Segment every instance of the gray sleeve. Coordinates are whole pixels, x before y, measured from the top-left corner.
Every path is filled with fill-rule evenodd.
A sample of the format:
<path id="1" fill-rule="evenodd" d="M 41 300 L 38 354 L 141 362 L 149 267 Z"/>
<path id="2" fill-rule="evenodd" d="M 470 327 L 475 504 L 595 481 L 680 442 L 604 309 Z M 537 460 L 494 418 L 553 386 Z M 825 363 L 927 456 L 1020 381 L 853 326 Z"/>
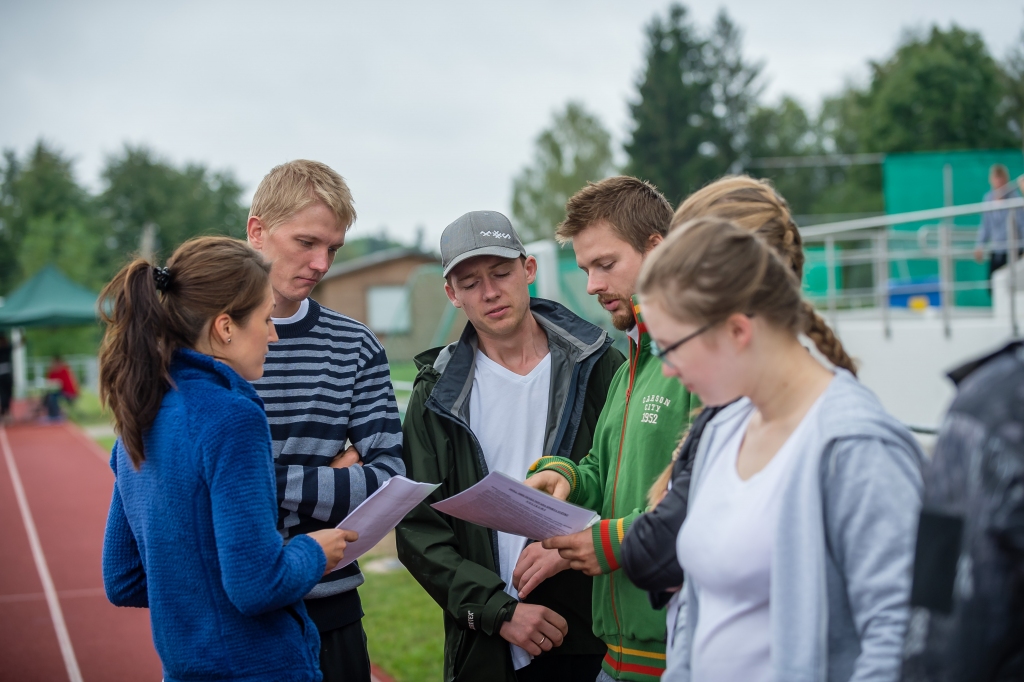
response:
<path id="1" fill-rule="evenodd" d="M 899 680 L 903 642 L 910 615 L 910 599 L 916 530 L 921 506 L 922 480 L 918 456 L 905 445 L 872 438 L 841 440 L 831 450 L 826 477 L 825 518 L 829 548 L 844 578 L 848 602 L 861 647 L 850 682 Z"/>
<path id="2" fill-rule="evenodd" d="M 982 247 L 991 240 L 993 235 L 992 230 L 992 222 L 996 216 L 996 212 L 989 211 L 982 214 L 981 222 L 976 239 L 976 247 Z"/>

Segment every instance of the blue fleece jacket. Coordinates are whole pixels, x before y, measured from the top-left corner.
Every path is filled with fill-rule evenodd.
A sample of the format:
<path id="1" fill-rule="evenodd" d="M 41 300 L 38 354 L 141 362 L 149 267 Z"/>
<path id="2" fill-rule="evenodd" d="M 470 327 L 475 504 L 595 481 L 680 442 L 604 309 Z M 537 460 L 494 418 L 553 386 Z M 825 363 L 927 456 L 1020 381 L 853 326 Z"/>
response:
<path id="1" fill-rule="evenodd" d="M 167 682 L 206 680 L 230 680 L 290 682 L 321 681 L 318 661 L 319 637 L 302 604 L 302 597 L 318 582 L 327 561 L 317 542 L 301 534 L 286 546 L 276 529 L 277 501 L 269 429 L 262 402 L 250 384 L 225 364 L 190 350 L 176 351 L 170 371 L 174 387 L 165 394 L 157 417 L 145 436 L 145 461 L 136 472 L 119 439 L 110 459 L 115 481 L 102 555 L 106 596 L 117 606 L 149 607 L 153 636 Z"/>

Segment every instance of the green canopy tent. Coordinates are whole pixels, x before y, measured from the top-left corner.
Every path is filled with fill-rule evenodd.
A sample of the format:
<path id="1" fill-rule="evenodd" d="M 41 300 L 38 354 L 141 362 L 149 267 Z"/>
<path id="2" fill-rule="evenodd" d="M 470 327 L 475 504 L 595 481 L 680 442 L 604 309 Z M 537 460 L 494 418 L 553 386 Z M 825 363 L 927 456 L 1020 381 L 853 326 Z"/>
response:
<path id="1" fill-rule="evenodd" d="M 14 362 L 14 376 L 15 396 L 23 397 L 26 384 L 26 368 L 23 344 L 19 344 L 22 334 L 21 328 L 64 326 L 89 324 L 97 321 L 97 294 L 71 281 L 54 266 L 48 264 L 29 280 L 7 296 L 0 308 L 0 330 L 13 329 L 15 345 Z"/>
<path id="2" fill-rule="evenodd" d="M 0 329 L 20 327 L 59 326 L 87 324 L 97 322 L 96 294 L 70 280 L 52 265 L 48 265 L 8 296 L 0 308 Z"/>

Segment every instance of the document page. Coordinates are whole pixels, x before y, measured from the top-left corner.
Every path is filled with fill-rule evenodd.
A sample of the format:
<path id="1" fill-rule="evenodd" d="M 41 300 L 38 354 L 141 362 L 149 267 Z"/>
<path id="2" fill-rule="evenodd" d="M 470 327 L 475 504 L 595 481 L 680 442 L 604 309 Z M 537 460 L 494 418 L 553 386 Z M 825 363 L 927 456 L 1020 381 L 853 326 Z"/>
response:
<path id="1" fill-rule="evenodd" d="M 334 570 L 338 570 L 352 563 L 382 540 L 411 510 L 435 490 L 439 484 L 418 483 L 402 476 L 395 476 L 386 481 L 343 520 L 338 524 L 337 528 L 359 532 L 359 539 L 347 545 L 344 558 Z"/>
<path id="2" fill-rule="evenodd" d="M 499 531 L 536 540 L 543 540 L 551 537 L 576 533 L 589 527 L 600 520 L 600 516 L 592 511 L 554 498 L 506 475 L 498 472 L 492 472 L 469 489 L 431 506 L 442 513 Z"/>

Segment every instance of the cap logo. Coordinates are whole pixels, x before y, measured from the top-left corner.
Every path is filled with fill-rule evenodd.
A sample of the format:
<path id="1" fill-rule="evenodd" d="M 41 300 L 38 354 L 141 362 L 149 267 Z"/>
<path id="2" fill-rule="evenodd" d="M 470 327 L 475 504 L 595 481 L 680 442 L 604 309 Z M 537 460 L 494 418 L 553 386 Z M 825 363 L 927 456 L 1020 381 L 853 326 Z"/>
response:
<path id="1" fill-rule="evenodd" d="M 512 240 L 512 234 L 496 231 L 482 231 L 479 235 L 486 237 L 490 237 L 506 239 Z"/>

